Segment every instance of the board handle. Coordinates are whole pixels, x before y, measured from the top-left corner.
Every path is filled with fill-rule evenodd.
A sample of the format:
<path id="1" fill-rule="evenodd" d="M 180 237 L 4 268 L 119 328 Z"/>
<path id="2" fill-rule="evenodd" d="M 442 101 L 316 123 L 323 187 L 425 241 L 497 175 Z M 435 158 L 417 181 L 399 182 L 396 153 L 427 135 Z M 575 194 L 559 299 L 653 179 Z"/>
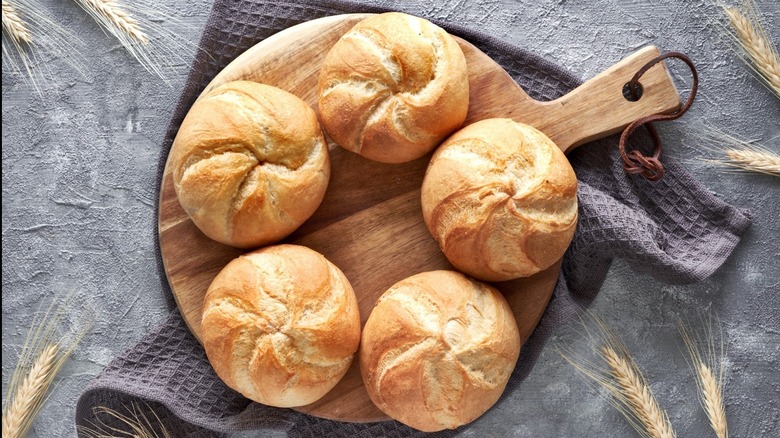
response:
<path id="1" fill-rule="evenodd" d="M 680 97 L 664 62 L 659 62 L 648 70 L 640 79 L 643 90 L 641 98 L 635 101 L 631 101 L 624 97 L 623 89 L 638 70 L 661 54 L 656 46 L 646 46 L 586 82 L 569 93 L 555 100 L 542 103 L 545 107 L 544 113 L 555 116 L 545 118 L 547 122 L 536 127 L 547 134 L 565 153 L 582 144 L 619 132 L 636 119 L 655 114 L 670 114 L 681 107 Z"/>

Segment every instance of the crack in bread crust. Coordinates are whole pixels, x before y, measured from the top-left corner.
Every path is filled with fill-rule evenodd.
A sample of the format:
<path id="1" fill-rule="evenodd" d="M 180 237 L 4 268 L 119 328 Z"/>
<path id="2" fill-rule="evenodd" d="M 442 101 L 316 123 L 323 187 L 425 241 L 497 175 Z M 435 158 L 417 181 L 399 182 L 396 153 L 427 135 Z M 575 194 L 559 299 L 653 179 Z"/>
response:
<path id="1" fill-rule="evenodd" d="M 349 32 L 344 37 L 345 40 L 354 40 L 359 41 L 364 44 L 364 47 L 368 48 L 391 77 L 395 84 L 384 84 L 391 89 L 396 89 L 397 86 L 403 85 L 404 76 L 402 67 L 398 59 L 397 54 L 392 50 L 384 46 L 388 44 L 383 36 L 374 30 L 366 28 L 361 29 Z M 380 44 L 380 41 L 385 44 Z"/>
<path id="2" fill-rule="evenodd" d="M 434 338 L 424 338 L 421 342 L 414 344 L 409 344 L 386 352 L 380 358 L 375 368 L 375 376 L 374 380 L 376 384 L 375 390 L 383 404 L 386 405 L 382 395 L 385 382 L 385 378 L 389 372 L 401 364 L 405 364 L 408 361 L 415 361 L 421 355 L 437 345 L 437 340 Z"/>
<path id="3" fill-rule="evenodd" d="M 338 88 L 361 89 L 367 94 L 377 94 L 385 91 L 390 93 L 390 89 L 384 84 L 376 80 L 361 78 L 350 78 L 345 80 L 338 80 L 334 79 L 324 86 L 320 94 L 323 97 L 327 96 Z"/>
<path id="4" fill-rule="evenodd" d="M 358 153 L 362 152 L 365 142 L 365 137 L 371 130 L 375 124 L 381 121 L 382 115 L 392 105 L 395 100 L 395 96 L 392 94 L 387 94 L 386 96 L 376 99 L 370 110 L 366 112 L 365 120 L 359 125 L 360 129 L 358 134 L 356 143 L 350 148 Z"/>
<path id="5" fill-rule="evenodd" d="M 396 97 L 396 104 L 393 109 L 392 117 L 393 121 L 393 125 L 397 133 L 401 135 L 408 140 L 412 142 L 434 142 L 437 137 L 435 134 L 429 133 L 421 130 L 413 129 L 409 126 L 411 122 L 404 119 L 402 116 L 409 117 L 409 104 L 398 95 Z"/>
<path id="6" fill-rule="evenodd" d="M 416 98 L 423 96 L 432 88 L 439 85 L 442 80 L 442 73 L 445 67 L 445 56 L 443 52 L 443 47 L 445 43 L 442 41 L 441 36 L 433 29 L 429 29 L 430 23 L 425 23 L 426 30 L 429 34 L 429 38 L 420 37 L 429 44 L 433 52 L 433 57 L 435 61 L 432 74 L 427 83 L 422 87 L 416 90 L 403 90 L 399 92 L 400 97 L 406 102 L 406 99 L 416 100 Z"/>
<path id="7" fill-rule="evenodd" d="M 226 139 L 220 143 L 214 140 L 210 141 L 212 147 L 206 148 L 199 148 L 195 149 L 181 161 L 177 171 L 179 180 L 181 180 L 183 177 L 192 166 L 204 160 L 209 159 L 218 155 L 229 153 L 243 154 L 248 156 L 256 158 L 248 146 L 244 143 L 238 143 L 233 139 Z"/>
<path id="8" fill-rule="evenodd" d="M 257 164 L 245 174 L 242 180 L 238 186 L 234 194 L 230 199 L 228 213 L 226 217 L 225 229 L 229 235 L 233 234 L 233 219 L 235 215 L 241 208 L 248 198 L 254 194 L 259 183 L 259 178 L 261 170 L 261 164 Z"/>
<path id="9" fill-rule="evenodd" d="M 464 385 L 463 378 L 463 373 L 453 366 L 458 367 L 457 358 L 453 357 L 452 351 L 444 351 L 438 360 L 425 361 L 422 367 L 423 380 L 428 384 L 422 387 L 424 405 L 433 415 L 440 424 L 457 425 L 459 419 L 457 408 L 463 395 L 462 389 Z"/>

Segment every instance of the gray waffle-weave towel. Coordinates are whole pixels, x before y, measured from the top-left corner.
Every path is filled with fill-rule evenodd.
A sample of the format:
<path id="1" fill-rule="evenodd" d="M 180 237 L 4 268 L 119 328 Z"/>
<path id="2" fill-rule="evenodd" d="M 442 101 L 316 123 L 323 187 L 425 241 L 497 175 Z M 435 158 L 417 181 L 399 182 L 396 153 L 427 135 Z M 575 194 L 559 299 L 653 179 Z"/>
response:
<path id="1" fill-rule="evenodd" d="M 522 390 L 522 383 L 550 333 L 576 314 L 577 305 L 586 305 L 597 294 L 613 258 L 620 257 L 638 271 L 648 272 L 664 283 L 687 283 L 699 281 L 713 273 L 726 259 L 751 221 L 745 212 L 722 203 L 700 185 L 678 164 L 664 159 L 667 172 L 662 180 L 654 183 L 624 174 L 617 150 L 615 137 L 581 147 L 569 156 L 579 180 L 580 219 L 575 238 L 564 259 L 563 272 L 550 305 L 531 339 L 525 345 L 506 391 Z M 134 404 L 141 409 L 152 409 L 173 436 L 221 436 L 227 432 L 264 427 L 287 431 L 290 437 L 418 436 L 422 434 L 393 421 L 369 424 L 351 424 L 318 419 L 289 410 L 266 407 L 247 400 L 224 385 L 213 372 L 200 345 L 188 331 L 178 311 L 173 311 L 165 323 L 108 365 L 83 393 L 77 406 L 76 423 L 81 426 L 96 422 L 93 406 L 117 407 Z M 199 46 L 205 50 L 197 55 L 164 142 L 159 174 L 177 129 L 195 98 L 216 73 L 247 48 L 278 31 L 304 21 L 335 14 L 380 11 L 373 7 L 337 0 L 304 1 L 216 0 Z M 555 99 L 581 83 L 564 69 L 508 43 L 453 24 L 439 22 L 449 32 L 469 40 L 503 66 L 532 97 L 539 100 Z M 442 432 L 436 435 L 449 436 L 452 432 Z M 171 294 L 167 288 L 159 293 Z"/>

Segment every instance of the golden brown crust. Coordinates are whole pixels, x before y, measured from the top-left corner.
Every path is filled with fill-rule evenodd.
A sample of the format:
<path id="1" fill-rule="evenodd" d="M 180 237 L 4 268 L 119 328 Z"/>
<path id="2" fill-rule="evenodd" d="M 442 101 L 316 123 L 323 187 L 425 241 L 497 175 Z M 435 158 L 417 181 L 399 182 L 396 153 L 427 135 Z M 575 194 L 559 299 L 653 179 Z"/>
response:
<path id="1" fill-rule="evenodd" d="M 239 247 L 254 247 L 278 241 L 299 227 L 318 207 L 324 195 L 330 175 L 330 166 L 327 145 L 314 111 L 296 96 L 271 86 L 245 81 L 236 81 L 219 86 L 198 100 L 191 108 L 180 128 L 171 150 L 174 184 L 181 205 L 201 231 L 209 237 L 222 243 Z"/>
<path id="2" fill-rule="evenodd" d="M 356 298 L 349 282 L 340 270 L 317 252 L 302 246 L 277 244 L 239 257 L 228 264 L 213 281 L 203 302 L 202 341 L 209 360 L 219 377 L 229 386 L 254 401 L 277 407 L 294 407 L 312 403 L 330 391 L 348 370 L 360 340 L 360 319 Z"/>
<path id="3" fill-rule="evenodd" d="M 551 140 L 535 128 L 507 119 L 488 119 L 470 125 L 451 136 L 435 153 L 429 165 L 422 187 L 422 203 L 424 220 L 450 262 L 461 271 L 476 278 L 489 281 L 502 281 L 532 275 L 550 266 L 562 256 L 572 239 L 577 219 L 576 177 L 567 159 Z"/>
<path id="4" fill-rule="evenodd" d="M 418 274 L 398 282 L 381 296 L 364 326 L 360 354 L 361 372 L 368 392 L 373 402 L 389 416 L 419 430 L 428 432 L 457 427 L 475 420 L 497 401 L 504 389 L 519 356 L 520 340 L 516 323 L 507 302 L 496 289 L 453 271 L 434 271 Z"/>
<path id="5" fill-rule="evenodd" d="M 328 134 L 341 146 L 373 160 L 390 163 L 399 163 L 413 160 L 426 154 L 464 122 L 468 109 L 468 80 L 465 57 L 456 41 L 443 30 L 424 19 L 401 13 L 384 13 L 361 21 L 338 41 L 326 56 L 319 78 L 319 110 L 323 126 Z"/>

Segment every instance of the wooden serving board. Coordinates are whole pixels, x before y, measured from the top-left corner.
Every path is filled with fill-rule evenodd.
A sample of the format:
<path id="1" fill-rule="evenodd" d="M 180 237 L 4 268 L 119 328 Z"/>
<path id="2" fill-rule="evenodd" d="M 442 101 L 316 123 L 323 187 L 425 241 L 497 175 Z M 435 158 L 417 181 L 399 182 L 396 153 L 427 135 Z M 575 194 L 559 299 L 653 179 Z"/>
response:
<path id="1" fill-rule="evenodd" d="M 332 175 L 324 200 L 315 214 L 285 242 L 305 245 L 321 253 L 342 269 L 352 284 L 358 298 L 362 324 L 366 320 L 378 297 L 397 281 L 423 271 L 452 268 L 424 224 L 420 204 L 420 189 L 430 155 L 412 162 L 396 165 L 373 162 L 332 144 L 330 148 Z M 643 77 L 644 97 L 636 102 L 627 102 L 622 95 L 622 87 L 641 66 L 659 53 L 656 48 L 648 47 L 627 58 L 560 99 L 545 103 L 532 100 L 499 65 L 466 41 L 456 38 L 466 56 L 470 83 L 470 107 L 466 124 L 490 117 L 508 117 L 533 125 L 547 134 L 565 151 L 584 142 L 617 132 L 633 120 L 646 115 L 673 111 L 680 106 L 679 97 L 663 64 L 651 68 Z M 331 46 L 355 24 L 369 15 L 352 14 L 324 18 L 304 23 L 280 32 L 249 49 L 218 74 L 204 92 L 232 80 L 249 80 L 273 85 L 295 94 L 316 109 L 319 66 Z M 158 227 L 161 251 L 168 280 L 184 319 L 195 336 L 200 339 L 202 301 L 212 279 L 230 260 L 247 251 L 218 244 L 201 233 L 180 206 L 174 188 L 169 162 L 162 180 Z M 345 421 L 362 422 L 386 420 L 386 416 L 373 405 L 366 393 L 356 360 L 342 381 L 323 399 L 297 410 L 317 416 Z M 514 312 L 524 342 L 532 333 L 548 304 L 560 270 L 560 263 L 530 278 L 494 284 L 506 296 Z"/>

